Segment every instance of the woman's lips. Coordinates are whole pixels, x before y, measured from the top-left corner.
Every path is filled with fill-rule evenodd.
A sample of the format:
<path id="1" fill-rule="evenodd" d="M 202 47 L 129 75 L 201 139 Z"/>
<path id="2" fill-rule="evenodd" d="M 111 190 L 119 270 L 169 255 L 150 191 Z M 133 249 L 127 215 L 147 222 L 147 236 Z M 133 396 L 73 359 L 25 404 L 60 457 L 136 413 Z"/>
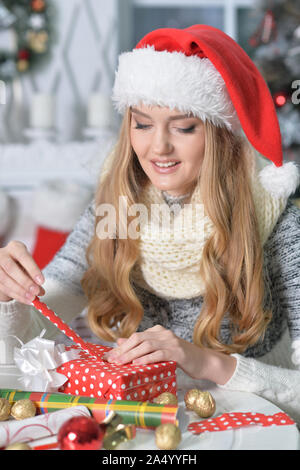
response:
<path id="1" fill-rule="evenodd" d="M 173 166 L 169 167 L 158 167 L 152 160 L 151 163 L 155 171 L 160 174 L 168 174 L 176 172 L 179 168 L 181 164 L 181 162 Z"/>

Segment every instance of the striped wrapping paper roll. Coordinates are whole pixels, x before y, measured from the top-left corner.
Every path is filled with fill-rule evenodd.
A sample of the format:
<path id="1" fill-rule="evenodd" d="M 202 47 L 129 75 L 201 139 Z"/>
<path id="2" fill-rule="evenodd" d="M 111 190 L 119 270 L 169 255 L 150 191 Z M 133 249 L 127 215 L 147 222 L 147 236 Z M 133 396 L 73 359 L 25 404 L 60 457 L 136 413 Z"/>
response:
<path id="1" fill-rule="evenodd" d="M 113 411 L 122 417 L 123 424 L 132 424 L 142 428 L 155 428 L 161 424 L 168 423 L 179 425 L 177 418 L 178 406 L 168 405 L 161 405 L 148 402 L 125 401 L 119 400 L 104 400 L 82 396 L 76 396 L 59 393 L 44 393 L 21 391 L 9 389 L 0 389 L 0 397 L 5 398 L 12 404 L 18 400 L 25 399 L 29 399 L 34 402 L 37 408 L 38 412 L 42 414 L 81 405 L 87 407 L 90 411 L 95 419 L 100 423 L 106 418 L 110 411 Z"/>

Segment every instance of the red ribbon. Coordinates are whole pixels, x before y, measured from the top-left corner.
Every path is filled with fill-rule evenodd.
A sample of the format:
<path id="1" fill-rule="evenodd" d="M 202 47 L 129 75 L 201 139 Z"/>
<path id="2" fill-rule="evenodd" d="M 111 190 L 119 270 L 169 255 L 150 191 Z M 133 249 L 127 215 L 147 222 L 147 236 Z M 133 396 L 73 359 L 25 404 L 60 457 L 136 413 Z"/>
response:
<path id="1" fill-rule="evenodd" d="M 40 301 L 40 300 L 37 296 L 32 302 L 36 309 L 41 313 L 61 331 L 85 351 L 92 356 L 102 360 L 102 356 L 97 349 L 93 347 L 90 343 L 88 344 L 71 328 L 54 312 L 44 303 Z"/>
<path id="2" fill-rule="evenodd" d="M 231 413 L 225 413 L 215 418 L 211 418 L 197 422 L 190 423 L 188 426 L 188 430 L 194 434 L 200 434 L 206 432 L 213 432 L 229 430 L 254 425 L 258 425 L 263 427 L 270 426 L 275 426 L 292 425 L 296 423 L 284 412 L 280 412 L 272 415 L 266 415 L 261 413 L 247 412 L 233 412 Z"/>

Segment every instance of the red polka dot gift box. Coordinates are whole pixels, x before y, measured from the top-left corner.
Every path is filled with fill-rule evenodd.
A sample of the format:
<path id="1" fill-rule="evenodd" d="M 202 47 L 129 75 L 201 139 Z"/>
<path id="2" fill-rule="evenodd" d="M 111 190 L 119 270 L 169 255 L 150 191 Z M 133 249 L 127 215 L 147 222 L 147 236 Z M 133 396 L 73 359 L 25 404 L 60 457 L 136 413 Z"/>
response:
<path id="1" fill-rule="evenodd" d="M 57 368 L 56 372 L 64 375 L 68 379 L 58 391 L 68 394 L 107 399 L 139 401 L 149 401 L 164 392 L 176 393 L 176 362 L 172 361 L 153 364 L 148 364 L 144 366 L 133 364 L 122 365 L 109 363 L 101 359 L 103 354 L 113 348 L 86 342 L 73 330 L 51 309 L 37 297 L 32 303 L 38 311 L 42 314 L 61 331 L 74 342 L 74 346 L 65 347 L 66 351 L 75 348 L 79 354 L 79 358 L 66 362 Z"/>
<path id="2" fill-rule="evenodd" d="M 123 365 L 110 363 L 101 360 L 101 356 L 106 352 L 113 349 L 105 346 L 92 344 L 91 347 L 97 350 L 97 357 L 89 354 L 77 346 L 70 346 L 65 349 L 75 348 L 79 350 L 80 357 L 64 364 L 55 370 L 66 376 L 68 380 L 58 391 L 73 395 L 77 395 L 108 399 L 139 401 L 144 401 L 151 400 L 163 392 L 168 392 L 176 394 L 176 362 L 172 361 L 143 365 L 145 366 L 130 364 Z"/>

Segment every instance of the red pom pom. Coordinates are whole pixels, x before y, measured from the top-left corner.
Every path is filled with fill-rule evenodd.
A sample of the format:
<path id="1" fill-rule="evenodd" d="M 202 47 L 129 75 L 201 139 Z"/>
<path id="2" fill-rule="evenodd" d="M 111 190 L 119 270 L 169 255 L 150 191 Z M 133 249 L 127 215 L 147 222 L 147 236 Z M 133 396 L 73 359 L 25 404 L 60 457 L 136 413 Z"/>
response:
<path id="1" fill-rule="evenodd" d="M 102 443 L 104 435 L 104 430 L 102 426 L 100 426 L 94 418 L 86 417 L 73 417 L 64 423 L 61 427 L 58 434 L 58 445 L 61 450 L 98 450 L 102 447 Z"/>

